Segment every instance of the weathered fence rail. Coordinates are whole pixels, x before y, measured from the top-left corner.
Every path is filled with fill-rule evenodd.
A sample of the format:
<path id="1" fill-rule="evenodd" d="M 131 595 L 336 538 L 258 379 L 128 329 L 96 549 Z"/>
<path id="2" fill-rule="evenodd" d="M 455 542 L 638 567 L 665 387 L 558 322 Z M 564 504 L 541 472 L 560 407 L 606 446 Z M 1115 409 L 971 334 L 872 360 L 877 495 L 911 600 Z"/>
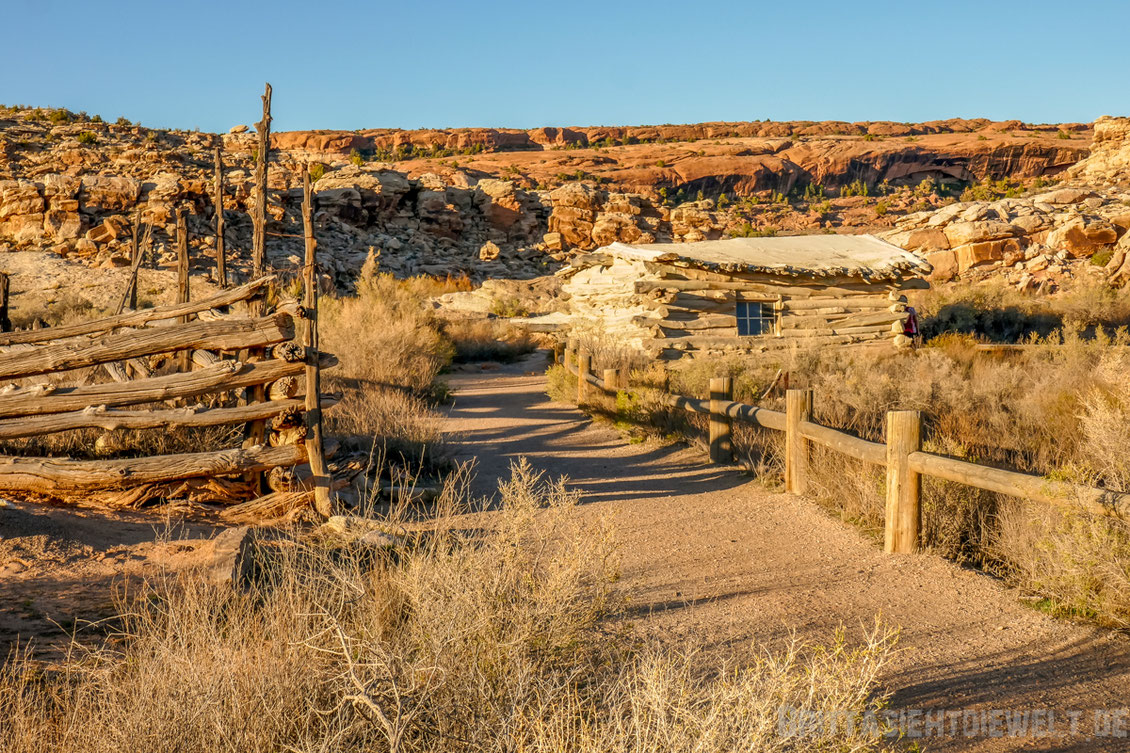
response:
<path id="1" fill-rule="evenodd" d="M 915 552 L 919 549 L 921 533 L 921 476 L 929 476 L 1024 499 L 1097 514 L 1130 518 L 1130 494 L 1060 481 L 1006 469 L 986 466 L 922 450 L 922 414 L 918 411 L 890 411 L 887 416 L 885 442 L 873 442 L 812 421 L 812 390 L 787 389 L 785 413 L 732 400 L 732 382 L 727 378 L 711 379 L 709 399 L 667 394 L 661 398 L 668 407 L 709 416 L 709 451 L 712 462 L 733 463 L 731 439 L 732 422 L 736 420 L 785 433 L 785 490 L 803 495 L 807 488 L 808 464 L 813 443 L 861 461 L 886 468 L 885 551 L 895 553 Z M 592 358 L 571 339 L 564 349 L 555 352 L 568 371 L 578 377 L 578 402 L 583 404 L 591 388 L 612 392 L 627 387 L 626 376 L 615 369 L 605 369 L 603 380 L 592 373 Z"/>

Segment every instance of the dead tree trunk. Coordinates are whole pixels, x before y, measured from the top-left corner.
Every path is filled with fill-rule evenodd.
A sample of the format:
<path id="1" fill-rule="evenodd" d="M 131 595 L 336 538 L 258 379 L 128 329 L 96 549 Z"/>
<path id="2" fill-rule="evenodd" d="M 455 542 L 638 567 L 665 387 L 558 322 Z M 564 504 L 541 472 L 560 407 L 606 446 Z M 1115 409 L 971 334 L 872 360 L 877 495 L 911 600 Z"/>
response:
<path id="1" fill-rule="evenodd" d="M 215 211 L 216 236 L 215 249 L 218 282 L 222 288 L 226 288 L 228 284 L 224 230 L 223 199 L 223 166 L 220 146 L 216 146 L 214 150 L 215 173 L 214 178 L 214 191 L 213 200 Z"/>
<path id="2" fill-rule="evenodd" d="M 311 187 L 308 167 L 303 167 L 303 200 L 302 209 L 305 251 L 302 343 L 305 350 L 305 362 L 306 392 L 305 405 L 306 435 L 305 442 L 314 485 L 314 507 L 319 514 L 328 518 L 335 512 L 331 496 L 331 480 L 327 470 L 323 449 L 323 429 L 320 396 L 319 348 L 317 315 L 318 304 L 316 253 L 316 241 L 314 235 Z"/>

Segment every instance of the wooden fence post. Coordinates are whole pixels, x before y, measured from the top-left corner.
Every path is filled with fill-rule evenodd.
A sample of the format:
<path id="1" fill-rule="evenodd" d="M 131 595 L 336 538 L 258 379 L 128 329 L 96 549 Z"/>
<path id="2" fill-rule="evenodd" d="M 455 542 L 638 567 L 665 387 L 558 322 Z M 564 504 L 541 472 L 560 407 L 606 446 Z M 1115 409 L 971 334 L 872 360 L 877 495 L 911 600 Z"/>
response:
<path id="1" fill-rule="evenodd" d="M 908 458 L 910 454 L 921 450 L 922 419 L 920 411 L 890 411 L 887 415 L 887 491 L 885 515 L 885 539 L 884 548 L 887 553 L 913 553 L 918 551 L 921 525 L 920 496 L 921 480 L 919 474 L 910 469 Z"/>
<path id="2" fill-rule="evenodd" d="M 710 378 L 709 387 L 710 404 L 709 425 L 709 456 L 712 463 L 733 464 L 732 429 L 732 422 L 730 418 L 725 412 L 726 405 L 731 402 L 733 393 L 732 378 L 728 377 Z"/>
<path id="3" fill-rule="evenodd" d="M 786 491 L 797 494 L 804 494 L 807 488 L 807 470 L 810 444 L 800 433 L 800 424 L 811 419 L 813 399 L 812 390 L 790 389 L 786 391 L 786 427 L 785 472 Z"/>
<path id="4" fill-rule="evenodd" d="M 620 384 L 619 369 L 607 368 L 602 371 L 602 380 L 606 391 L 614 394 L 619 390 Z"/>
<path id="5" fill-rule="evenodd" d="M 256 126 L 258 137 L 258 150 L 254 181 L 253 245 L 252 252 L 253 278 L 257 279 L 263 275 L 265 268 L 266 217 L 268 174 L 270 148 L 271 102 L 272 86 L 267 82 L 262 100 L 263 106 L 261 121 Z M 254 313 L 259 315 L 262 311 L 262 303 L 257 303 L 258 309 Z"/>
<path id="6" fill-rule="evenodd" d="M 190 299 L 190 291 L 189 287 L 190 273 L 189 255 L 185 211 L 183 207 L 177 207 L 176 212 L 177 244 L 178 261 L 177 266 L 178 275 L 177 298 L 176 303 L 187 303 Z M 181 372 L 188 372 L 191 367 L 191 351 L 186 349 L 181 351 L 179 358 Z M 185 316 L 180 319 L 181 324 L 188 322 L 189 316 Z"/>
<path id="7" fill-rule="evenodd" d="M 226 254 L 224 233 L 223 198 L 223 164 L 220 146 L 215 146 L 214 151 L 214 160 L 215 166 L 213 203 L 214 203 L 216 232 L 215 251 L 218 281 L 222 289 L 228 287 L 228 279 L 226 265 Z"/>
<path id="8" fill-rule="evenodd" d="M 308 168 L 303 166 L 303 198 L 302 211 L 304 231 L 305 263 L 303 274 L 304 287 L 302 344 L 305 350 L 305 417 L 307 432 L 305 447 L 314 485 L 314 507 L 319 514 L 327 518 L 334 514 L 334 507 L 331 495 L 331 481 L 324 454 L 322 414 L 320 400 L 320 385 L 318 323 L 318 300 L 316 254 L 316 241 L 314 237 L 312 199 L 310 179 Z"/>
<path id="9" fill-rule="evenodd" d="M 572 365 L 576 363 L 576 357 L 578 349 L 578 343 L 577 339 L 573 337 L 569 337 L 566 342 L 563 362 L 567 369 Z"/>
<path id="10" fill-rule="evenodd" d="M 555 339 L 552 353 L 554 365 L 564 364 L 565 343 L 559 339 Z"/>
<path id="11" fill-rule="evenodd" d="M 580 406 L 586 402 L 588 382 L 586 377 L 590 374 L 591 368 L 591 356 L 585 349 L 579 349 L 577 354 L 578 366 L 577 404 Z"/>

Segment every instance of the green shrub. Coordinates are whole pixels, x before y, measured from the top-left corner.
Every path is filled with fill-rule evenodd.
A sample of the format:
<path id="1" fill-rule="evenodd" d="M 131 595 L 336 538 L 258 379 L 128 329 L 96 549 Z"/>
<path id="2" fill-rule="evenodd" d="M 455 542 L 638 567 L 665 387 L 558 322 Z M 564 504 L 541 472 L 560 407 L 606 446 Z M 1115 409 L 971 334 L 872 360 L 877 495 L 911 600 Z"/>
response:
<path id="1" fill-rule="evenodd" d="M 1114 252 L 1112 248 L 1103 248 L 1093 254 L 1089 260 L 1092 265 L 1099 266 L 1105 266 L 1113 257 Z"/>
<path id="2" fill-rule="evenodd" d="M 93 145 L 98 143 L 98 139 L 96 135 L 89 131 L 83 131 L 77 136 L 77 140 L 80 144 L 87 145 Z"/>
<path id="3" fill-rule="evenodd" d="M 316 182 L 324 176 L 326 171 L 326 165 L 319 163 L 314 163 L 309 168 L 309 174 L 312 183 Z"/>

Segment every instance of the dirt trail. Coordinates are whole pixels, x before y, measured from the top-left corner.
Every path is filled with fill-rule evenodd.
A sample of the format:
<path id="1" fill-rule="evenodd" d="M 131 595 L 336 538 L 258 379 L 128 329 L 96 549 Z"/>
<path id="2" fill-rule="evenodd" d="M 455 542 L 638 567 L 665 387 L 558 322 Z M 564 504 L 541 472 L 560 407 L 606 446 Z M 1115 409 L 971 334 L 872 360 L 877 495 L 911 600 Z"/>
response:
<path id="1" fill-rule="evenodd" d="M 742 473 L 708 465 L 699 451 L 683 447 L 625 443 L 619 433 L 545 397 L 544 360 L 540 358 L 489 372 L 468 367 L 450 380 L 456 395 L 446 428 L 460 447 L 461 458 L 477 458 L 476 491 L 489 495 L 519 455 L 554 476 L 565 475 L 584 495 L 583 513 L 610 516 L 622 546 L 623 582 L 632 596 L 632 613 L 642 626 L 667 640 L 692 642 L 720 656 L 735 656 L 780 644 L 791 636 L 826 642 L 842 623 L 855 638 L 878 617 L 901 630 L 900 651 L 882 681 L 893 691 L 893 709 L 1055 710 L 1054 735 L 1017 737 L 964 736 L 920 740 L 925 750 L 1130 750 L 1130 739 L 1094 736 L 1094 709 L 1125 708 L 1130 702 L 1130 641 L 1122 635 L 1051 618 L 1021 603 L 1017 594 L 991 578 L 929 555 L 888 556 L 858 532 L 801 498 L 769 491 Z M 1076 735 L 1070 735 L 1067 712 L 1081 710 Z"/>

